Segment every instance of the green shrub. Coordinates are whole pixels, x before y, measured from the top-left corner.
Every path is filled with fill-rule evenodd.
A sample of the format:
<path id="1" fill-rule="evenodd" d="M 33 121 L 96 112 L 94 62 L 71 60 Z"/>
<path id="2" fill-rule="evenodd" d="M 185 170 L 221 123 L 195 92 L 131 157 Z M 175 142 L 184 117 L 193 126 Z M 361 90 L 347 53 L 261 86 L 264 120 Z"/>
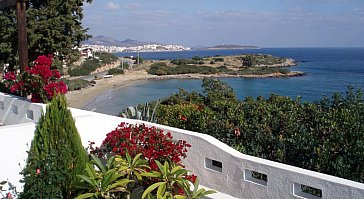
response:
<path id="1" fill-rule="evenodd" d="M 194 56 L 193 58 L 192 56 L 192 60 L 197 61 L 201 61 L 202 59 L 202 58 L 198 56 Z"/>
<path id="2" fill-rule="evenodd" d="M 213 58 L 213 61 L 218 62 L 224 62 L 224 58 L 220 57 L 216 57 L 218 58 Z"/>
<path id="3" fill-rule="evenodd" d="M 92 72 L 96 70 L 97 68 L 101 67 L 101 62 L 97 59 L 93 59 L 93 58 L 91 59 L 87 59 L 79 66 L 75 66 L 75 68 L 68 70 L 68 74 L 71 76 L 79 76 L 88 75 Z"/>
<path id="4" fill-rule="evenodd" d="M 85 88 L 90 85 L 94 83 L 91 82 L 86 80 L 80 79 L 71 79 L 73 80 L 67 79 L 63 79 L 63 80 L 67 85 L 69 91 L 78 90 L 83 89 L 81 88 Z"/>
<path id="5" fill-rule="evenodd" d="M 76 66 L 70 67 L 73 69 L 68 70 L 68 74 L 71 76 L 80 76 L 89 75 L 92 73 L 91 72 L 95 71 L 102 66 L 106 64 L 110 64 L 117 61 L 118 59 L 119 58 L 114 55 L 109 53 L 96 53 L 96 56 L 99 56 L 100 59 L 93 59 L 95 58 L 86 59 L 80 66 Z M 128 67 L 128 64 L 127 66 L 124 67 Z"/>
<path id="6" fill-rule="evenodd" d="M 109 69 L 107 73 L 109 75 L 115 75 L 124 74 L 124 70 L 120 68 L 111 68 L 113 69 Z"/>
<path id="7" fill-rule="evenodd" d="M 101 52 L 97 52 L 96 51 L 95 56 L 98 56 L 101 61 L 102 66 L 103 65 L 107 64 L 111 64 L 112 62 L 116 62 L 118 59 L 118 57 L 111 53 Z"/>
<path id="8" fill-rule="evenodd" d="M 364 183 L 364 122 L 364 100 L 361 90 L 356 91 L 350 86 L 345 94 L 334 93 L 331 98 L 325 98 L 319 101 L 310 103 L 309 102 L 301 103 L 300 98 L 294 99 L 273 95 L 268 98 L 260 97 L 256 99 L 249 97 L 242 101 L 237 100 L 233 90 L 224 83 L 216 80 L 203 80 L 204 94 L 183 92 L 162 101 L 157 111 L 157 120 L 163 124 L 208 134 L 235 148 L 243 153 L 332 175 Z M 181 121 L 181 115 L 185 116 Z"/>
<path id="9" fill-rule="evenodd" d="M 167 64 L 165 63 L 153 63 L 148 71 L 149 74 L 158 75 L 167 75 L 186 74 L 193 74 L 197 73 L 206 74 L 215 74 L 221 72 L 226 72 L 231 71 L 226 68 L 220 68 L 222 69 L 207 66 L 187 65 L 178 65 L 174 67 L 167 66 Z"/>
<path id="10" fill-rule="evenodd" d="M 59 95 L 53 99 L 46 109 L 46 113 L 42 115 L 36 128 L 29 152 L 26 166 L 21 173 L 24 175 L 24 190 L 20 197 L 26 199 L 53 198 L 74 198 L 76 193 L 74 185 L 78 180 L 76 175 L 83 174 L 86 163 L 88 160 L 87 154 L 81 143 L 81 139 L 78 133 L 71 113 L 68 109 L 65 97 Z"/>
<path id="11" fill-rule="evenodd" d="M 193 64 L 197 64 L 197 61 L 188 59 L 174 59 L 176 60 L 172 60 L 171 63 L 175 65 L 184 65 Z"/>

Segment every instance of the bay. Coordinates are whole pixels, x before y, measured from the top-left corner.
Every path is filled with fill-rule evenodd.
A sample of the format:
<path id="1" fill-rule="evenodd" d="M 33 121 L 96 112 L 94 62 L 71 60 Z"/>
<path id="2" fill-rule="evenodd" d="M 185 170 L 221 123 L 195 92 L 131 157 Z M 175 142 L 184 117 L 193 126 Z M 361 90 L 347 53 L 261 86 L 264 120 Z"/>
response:
<path id="1" fill-rule="evenodd" d="M 264 49 L 236 50 L 205 50 L 170 52 L 144 52 L 139 55 L 144 59 L 151 59 L 155 60 L 164 59 L 191 58 L 195 56 L 235 55 L 240 54 L 253 53 L 270 54 L 276 56 L 293 58 L 300 64 L 296 67 L 290 68 L 290 70 L 298 70 L 306 73 L 306 75 L 301 77 L 277 78 L 221 78 L 221 80 L 229 84 L 235 91 L 239 99 L 243 99 L 248 96 L 256 97 L 261 96 L 268 97 L 272 94 L 293 97 L 302 96 L 302 101 L 313 101 L 321 99 L 324 95 L 329 96 L 334 92 L 345 92 L 350 85 L 357 89 L 364 89 L 364 48 L 262 48 Z M 107 114 L 115 115 L 127 107 L 167 97 L 177 92 L 181 88 L 190 91 L 201 91 L 201 80 L 152 80 L 135 83 L 129 86 L 118 89 L 111 89 L 100 95 L 85 105 L 84 109 Z M 138 53 L 118 53 L 117 56 L 136 56 Z"/>

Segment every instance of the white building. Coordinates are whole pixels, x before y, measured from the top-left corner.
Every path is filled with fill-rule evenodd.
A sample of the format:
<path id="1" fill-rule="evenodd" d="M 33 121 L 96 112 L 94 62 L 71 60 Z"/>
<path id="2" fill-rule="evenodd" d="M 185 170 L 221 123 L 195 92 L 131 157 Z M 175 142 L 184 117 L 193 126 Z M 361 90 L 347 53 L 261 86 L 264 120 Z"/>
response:
<path id="1" fill-rule="evenodd" d="M 89 47 L 81 47 L 83 48 L 78 48 L 78 49 L 80 53 L 81 57 L 86 58 L 92 58 L 93 56 L 93 48 Z"/>

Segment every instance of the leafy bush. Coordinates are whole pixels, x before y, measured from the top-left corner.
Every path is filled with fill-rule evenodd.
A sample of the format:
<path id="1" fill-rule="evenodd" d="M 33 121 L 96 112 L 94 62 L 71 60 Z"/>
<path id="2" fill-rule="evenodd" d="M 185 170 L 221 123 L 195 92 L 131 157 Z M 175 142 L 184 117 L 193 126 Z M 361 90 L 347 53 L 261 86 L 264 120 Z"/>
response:
<path id="1" fill-rule="evenodd" d="M 200 60 L 204 59 L 198 56 L 194 56 L 193 58 L 192 56 L 192 60 L 197 61 L 202 61 Z"/>
<path id="2" fill-rule="evenodd" d="M 106 64 L 110 64 L 117 61 L 118 59 L 119 58 L 114 55 L 109 53 L 96 53 L 97 56 L 99 56 L 99 59 L 92 58 L 88 59 L 87 59 L 79 66 L 73 66 L 72 69 L 68 70 L 68 74 L 71 76 L 80 76 L 89 75 L 92 73 L 91 72 L 95 71 L 102 66 Z"/>
<path id="3" fill-rule="evenodd" d="M 88 75 L 92 72 L 96 70 L 97 68 L 101 67 L 102 63 L 98 59 L 90 58 L 91 59 L 87 59 L 78 67 L 76 66 L 75 68 L 68 70 L 68 74 L 71 76 L 79 76 Z"/>
<path id="4" fill-rule="evenodd" d="M 120 68 L 111 68 L 113 69 L 109 69 L 107 73 L 109 75 L 115 75 L 124 74 L 124 70 Z"/>
<path id="5" fill-rule="evenodd" d="M 118 156 L 112 156 L 106 161 L 106 165 L 104 165 L 102 160 L 95 156 L 96 155 L 91 154 L 92 159 L 91 162 L 86 165 L 86 175 L 77 175 L 81 180 L 77 187 L 82 191 L 80 195 L 74 199 L 97 198 L 122 198 L 120 197 L 126 198 L 125 195 L 130 194 L 133 190 L 128 190 L 129 183 L 133 182 L 132 178 L 127 178 L 125 170 L 129 168 L 125 163 L 125 160 L 124 160 Z M 145 172 L 145 168 L 141 167 L 143 170 L 133 169 L 134 174 L 141 176 L 141 173 Z M 133 160 L 133 162 L 143 164 L 138 157 L 141 156 L 137 156 Z M 137 166 L 145 166 L 147 169 L 147 166 L 138 164 Z"/>
<path id="6" fill-rule="evenodd" d="M 55 93 L 65 94 L 67 92 L 67 88 L 66 84 L 62 81 L 60 81 L 61 76 L 59 72 L 55 69 L 50 69 L 53 62 L 53 56 L 50 55 L 46 56 L 43 55 L 38 57 L 34 62 L 34 66 L 26 69 L 23 73 L 19 74 L 13 71 L 7 72 L 4 76 L 4 80 L 0 84 L 1 91 L 24 97 L 31 96 L 31 101 L 36 103 L 43 102 L 47 102 L 53 99 Z"/>
<path id="7" fill-rule="evenodd" d="M 123 123 L 121 123 L 118 128 L 108 134 L 102 145 L 102 151 L 99 149 L 94 152 L 96 153 L 100 153 L 100 155 L 110 154 L 111 153 L 120 155 L 124 157 L 127 150 L 132 157 L 139 153 L 143 154 L 144 157 L 148 159 L 149 166 L 153 169 L 157 169 L 157 164 L 156 166 L 155 160 L 162 162 L 169 160 L 176 163 L 180 164 L 181 160 L 186 157 L 187 147 L 191 146 L 182 140 L 174 141 L 172 136 L 170 132 L 164 134 L 163 130 L 158 129 L 154 127 L 147 127 L 144 125 L 134 125 Z"/>
<path id="8" fill-rule="evenodd" d="M 95 82 L 85 80 L 83 79 L 71 79 L 73 80 L 67 79 L 62 80 L 65 82 L 67 86 L 69 91 L 78 90 L 83 89 L 81 88 L 85 88 L 90 85 L 94 83 Z"/>
<path id="9" fill-rule="evenodd" d="M 282 68 L 278 68 L 262 67 L 251 67 L 253 68 L 243 69 L 238 70 L 240 71 L 235 72 L 236 74 L 245 75 L 264 75 L 278 73 L 282 74 L 286 74 L 290 73 L 290 70 Z"/>
<path id="10" fill-rule="evenodd" d="M 197 73 L 204 74 L 215 74 L 221 72 L 225 72 L 229 71 L 226 67 L 222 70 L 219 69 L 221 68 L 216 68 L 207 66 L 187 65 L 180 65 L 173 67 L 169 67 L 164 63 L 154 63 L 148 71 L 149 74 L 158 75 L 167 75 L 186 74 L 193 74 Z"/>
<path id="11" fill-rule="evenodd" d="M 92 160 L 91 164 L 87 164 L 86 169 L 86 175 L 79 175 L 81 181 L 78 186 L 81 192 L 76 199 L 93 198 L 108 198 L 112 199 L 121 198 L 125 198 L 138 199 L 147 197 L 148 198 L 184 198 L 199 199 L 209 194 L 215 193 L 215 191 L 202 189 L 198 189 L 199 184 L 197 179 L 188 177 L 188 171 L 180 166 L 173 163 L 164 162 L 164 165 L 157 161 L 158 169 L 153 171 L 146 165 L 147 161 L 140 153 L 133 157 L 126 153 L 124 157 L 118 155 L 109 157 L 107 160 L 103 160 L 91 154 Z M 146 181 L 154 183 L 149 186 L 145 183 Z M 191 183 L 194 183 L 194 188 L 191 192 Z"/>
<path id="12" fill-rule="evenodd" d="M 204 94 L 184 92 L 162 101 L 157 111 L 157 118 L 159 123 L 208 134 L 235 148 L 243 153 L 308 169 L 364 183 L 364 122 L 364 100 L 361 90 L 355 91 L 350 86 L 345 95 L 337 93 L 333 94 L 331 99 L 327 98 L 311 103 L 302 103 L 299 98 L 295 99 L 273 95 L 268 98 L 259 97 L 255 100 L 249 97 L 242 101 L 237 100 L 233 90 L 224 83 L 205 79 L 203 82 Z"/>
<path id="13" fill-rule="evenodd" d="M 213 61 L 218 62 L 224 62 L 224 58 L 220 57 L 216 57 L 218 58 L 213 58 Z"/>
<path id="14" fill-rule="evenodd" d="M 100 52 L 96 52 L 95 55 L 98 56 L 101 61 L 101 65 L 110 64 L 117 61 L 119 58 L 113 54 L 111 53 Z"/>
<path id="15" fill-rule="evenodd" d="M 96 154 L 100 157 L 108 159 L 102 160 L 91 154 L 93 159 L 91 164 L 86 166 L 87 175 L 80 175 L 82 183 L 80 187 L 84 190 L 77 198 L 103 197 L 114 198 L 122 198 L 126 196 L 132 198 L 161 198 L 162 196 L 166 198 L 193 198 L 198 199 L 215 192 L 202 189 L 197 189 L 199 185 L 195 175 L 188 175 L 188 172 L 181 163 L 181 159 L 186 157 L 187 147 L 192 147 L 183 140 L 174 141 L 170 132 L 165 133 L 161 130 L 154 127 L 148 127 L 143 124 L 139 125 L 134 125 L 121 123 L 118 128 L 108 134 L 100 148 L 94 148 L 91 142 L 91 153 Z M 194 190 L 191 192 L 191 183 L 194 183 Z M 93 164 L 99 169 L 94 170 Z"/>
<path id="16" fill-rule="evenodd" d="M 174 59 L 176 60 L 172 60 L 171 63 L 175 65 L 186 65 L 193 64 L 197 64 L 197 61 L 196 60 L 186 59 Z"/>
<path id="17" fill-rule="evenodd" d="M 280 64 L 285 62 L 285 58 L 275 57 L 271 55 L 259 54 L 248 54 L 243 56 L 239 58 L 241 59 L 243 63 L 243 67 L 253 67 L 259 65 L 269 65 Z"/>

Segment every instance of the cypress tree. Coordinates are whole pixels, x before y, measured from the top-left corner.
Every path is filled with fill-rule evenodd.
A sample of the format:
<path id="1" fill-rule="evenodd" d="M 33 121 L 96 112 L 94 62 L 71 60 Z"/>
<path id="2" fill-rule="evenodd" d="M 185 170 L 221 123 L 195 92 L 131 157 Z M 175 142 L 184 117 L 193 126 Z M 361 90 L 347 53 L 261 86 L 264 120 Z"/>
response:
<path id="1" fill-rule="evenodd" d="M 42 115 L 36 128 L 34 138 L 31 144 L 31 147 L 28 153 L 28 157 L 27 164 L 22 173 L 24 176 L 24 190 L 20 197 L 25 199 L 66 198 L 74 198 L 75 194 L 74 184 L 78 181 L 77 175 L 84 173 L 84 169 L 88 158 L 86 150 L 82 147 L 81 139 L 76 128 L 75 123 L 70 111 L 68 110 L 66 100 L 63 95 L 57 95 L 46 108 L 46 113 Z"/>

